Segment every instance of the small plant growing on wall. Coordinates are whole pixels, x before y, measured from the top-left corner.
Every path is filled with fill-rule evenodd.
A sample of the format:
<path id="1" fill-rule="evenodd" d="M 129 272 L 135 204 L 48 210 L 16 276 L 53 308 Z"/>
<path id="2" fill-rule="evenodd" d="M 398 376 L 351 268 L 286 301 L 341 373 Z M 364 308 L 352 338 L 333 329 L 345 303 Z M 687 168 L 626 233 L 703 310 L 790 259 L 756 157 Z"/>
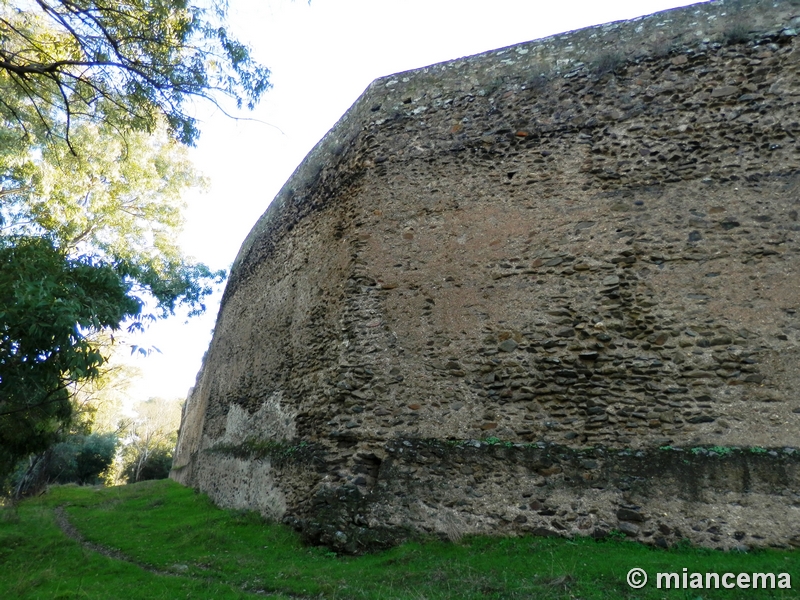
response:
<path id="1" fill-rule="evenodd" d="M 727 26 L 723 32 L 723 39 L 726 44 L 735 44 L 744 43 L 750 40 L 750 31 L 748 26 L 742 21 L 736 21 Z"/>
<path id="2" fill-rule="evenodd" d="M 650 43 L 651 54 L 655 57 L 664 57 L 670 54 L 676 46 L 674 40 L 665 35 L 662 34 L 657 36 L 655 40 Z"/>
<path id="3" fill-rule="evenodd" d="M 601 53 L 594 62 L 594 71 L 600 76 L 610 73 L 617 74 L 625 64 L 625 58 L 620 52 L 613 50 L 612 50 Z"/>

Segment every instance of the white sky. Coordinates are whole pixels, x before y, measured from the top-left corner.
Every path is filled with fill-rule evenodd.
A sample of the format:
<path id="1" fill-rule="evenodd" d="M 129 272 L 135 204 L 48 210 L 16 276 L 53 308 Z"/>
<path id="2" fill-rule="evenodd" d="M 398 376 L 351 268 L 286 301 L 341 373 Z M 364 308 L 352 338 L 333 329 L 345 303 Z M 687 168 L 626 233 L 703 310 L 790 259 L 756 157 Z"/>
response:
<path id="1" fill-rule="evenodd" d="M 209 192 L 188 198 L 187 224 L 181 241 L 186 253 L 215 268 L 229 268 L 249 230 L 303 158 L 375 78 L 592 25 L 621 20 L 694 3 L 686 0 L 483 0 L 311 0 L 230 0 L 230 33 L 251 45 L 256 58 L 271 69 L 273 87 L 253 114 L 242 115 L 262 121 L 235 121 L 208 109 L 201 124 L 202 136 L 193 155 L 196 165 L 211 181 Z M 203 317 L 190 319 L 173 318 L 151 327 L 135 344 L 157 347 L 162 353 L 128 360 L 142 370 L 143 376 L 130 390 L 131 400 L 142 400 L 152 396 L 183 398 L 193 383 L 209 341 L 219 305 L 216 297 Z"/>

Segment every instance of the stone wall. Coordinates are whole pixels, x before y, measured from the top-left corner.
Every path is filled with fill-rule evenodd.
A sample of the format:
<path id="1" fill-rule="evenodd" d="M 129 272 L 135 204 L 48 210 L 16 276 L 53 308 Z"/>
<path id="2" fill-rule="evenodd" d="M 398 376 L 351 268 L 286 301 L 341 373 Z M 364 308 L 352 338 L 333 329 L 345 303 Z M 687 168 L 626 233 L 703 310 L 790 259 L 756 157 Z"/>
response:
<path id="1" fill-rule="evenodd" d="M 574 32 L 380 79 L 372 85 L 299 167 L 249 235 L 236 259 L 204 366 L 186 407 L 172 477 L 207 492 L 221 505 L 253 508 L 295 524 L 311 539 L 352 551 L 394 542 L 406 531 L 426 531 L 454 537 L 473 532 L 603 535 L 616 527 L 632 537 L 666 545 L 681 537 L 718 547 L 800 544 L 798 473 L 800 310 L 800 107 L 800 2 L 717 1 Z"/>

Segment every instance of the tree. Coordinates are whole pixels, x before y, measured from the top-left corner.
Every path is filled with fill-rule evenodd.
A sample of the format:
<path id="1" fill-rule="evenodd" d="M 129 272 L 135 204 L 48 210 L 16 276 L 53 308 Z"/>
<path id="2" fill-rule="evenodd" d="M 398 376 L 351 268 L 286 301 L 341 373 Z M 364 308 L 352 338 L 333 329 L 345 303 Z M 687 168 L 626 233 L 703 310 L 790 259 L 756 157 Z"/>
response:
<path id="1" fill-rule="evenodd" d="M 65 423 L 71 419 L 70 385 L 78 381 L 97 378 L 105 358 L 83 331 L 119 327 L 125 318 L 138 316 L 142 304 L 129 294 L 131 285 L 127 278 L 128 270 L 125 264 L 104 264 L 87 257 L 71 258 L 45 238 L 23 238 L 0 244 L 0 475 L 7 475 L 19 458 L 42 451 L 57 441 Z"/>
<path id="2" fill-rule="evenodd" d="M 116 451 L 124 431 L 120 418 L 122 403 L 122 396 L 136 369 L 128 366 L 104 362 L 97 378 L 80 380 L 70 384 L 69 390 L 72 413 L 69 422 L 61 422 L 53 437 L 59 441 L 45 450 L 29 456 L 27 460 L 22 461 L 4 484 L 0 477 L 0 495 L 8 494 L 18 498 L 34 493 L 51 483 L 66 483 L 93 484 L 114 482 L 117 478 Z M 101 347 L 109 345 L 107 340 L 101 340 Z"/>
<path id="3" fill-rule="evenodd" d="M 103 330 L 116 331 L 127 321 L 129 328 L 143 329 L 148 319 L 172 314 L 178 305 L 186 305 L 191 315 L 204 311 L 203 299 L 225 275 L 184 258 L 175 241 L 182 222 L 182 191 L 201 182 L 189 163 L 182 148 L 163 134 L 130 133 L 126 141 L 104 133 L 101 127 L 85 124 L 75 128 L 75 145 L 83 151 L 75 156 L 64 146 L 31 147 L 26 154 L 0 156 L 0 172 L 6 172 L 0 217 L 3 226 L 0 241 L 0 478 L 9 473 L 17 460 L 29 454 L 41 452 L 60 438 L 71 415 L 70 392 L 78 382 L 95 379 L 111 348 L 96 335 Z M 141 313 L 148 297 L 155 298 L 156 315 Z"/>
<path id="4" fill-rule="evenodd" d="M 0 215 L 3 226 L 0 238 L 0 478 L 9 473 L 18 458 L 43 451 L 64 433 L 72 412 L 69 397 L 76 383 L 97 378 L 110 349 L 96 334 L 103 330 L 116 331 L 128 320 L 128 328 L 143 329 L 148 319 L 172 314 L 178 305 L 187 305 L 190 315 L 204 311 L 203 299 L 225 275 L 185 259 L 175 241 L 182 223 L 183 191 L 202 182 L 186 158 L 185 150 L 167 137 L 163 129 L 150 135 L 132 131 L 125 141 L 90 123 L 76 126 L 73 146 L 82 150 L 76 156 L 64 145 L 33 147 L 18 155 L 0 154 L 0 172 L 6 173 Z M 148 297 L 155 298 L 156 315 L 141 313 Z"/>
<path id="5" fill-rule="evenodd" d="M 102 364 L 100 375 L 96 378 L 77 382 L 70 389 L 73 416 L 69 434 L 111 433 L 120 437 L 123 433 L 120 425 L 124 401 L 128 396 L 128 388 L 132 380 L 140 375 L 139 368 L 115 361 L 116 353 L 112 353 L 108 360 Z M 101 349 L 118 343 L 102 335 L 102 339 L 93 339 L 91 343 L 97 343 Z"/>
<path id="6" fill-rule="evenodd" d="M 194 97 L 219 102 L 226 97 L 251 108 L 269 87 L 269 71 L 251 59 L 248 48 L 226 34 L 224 0 L 199 8 L 181 0 L 31 0 L 22 4 L 0 0 L 0 481 L 20 458 L 46 450 L 65 434 L 74 415 L 70 395 L 76 384 L 98 378 L 109 349 L 97 341 L 97 332 L 114 333 L 124 326 L 141 329 L 148 319 L 170 315 L 182 304 L 193 314 L 204 311 L 203 300 L 225 276 L 183 256 L 174 240 L 182 222 L 182 191 L 202 181 L 189 165 L 183 146 L 194 144 L 199 130 L 188 110 Z M 142 313 L 148 298 L 155 299 L 156 314 Z"/>
<path id="7" fill-rule="evenodd" d="M 173 137 L 184 144 L 194 144 L 199 133 L 196 121 L 186 110 L 190 98 L 205 98 L 217 103 L 220 95 L 232 98 L 240 106 L 252 108 L 269 86 L 269 70 L 252 60 L 248 48 L 228 35 L 224 25 L 227 7 L 225 0 L 211 0 L 204 7 L 191 5 L 185 0 L 34 0 L 22 4 L 0 0 L 0 112 L 9 129 L 37 137 L 58 137 L 70 145 L 71 126 L 79 120 L 109 125 L 121 131 L 154 131 L 163 117 Z"/>
<path id="8" fill-rule="evenodd" d="M 167 477 L 171 468 L 173 451 L 177 442 L 177 432 L 181 416 L 181 402 L 176 400 L 169 401 L 158 398 L 152 398 L 147 401 L 138 404 L 135 408 L 137 415 L 130 423 L 129 431 L 130 435 L 123 448 L 123 465 L 122 474 L 129 483 L 150 479 L 161 479 Z"/>
<path id="9" fill-rule="evenodd" d="M 90 485 L 96 485 L 102 482 L 105 474 L 111 467 L 114 461 L 119 439 L 114 433 L 74 435 L 52 447 L 50 451 L 52 458 L 44 463 L 46 470 L 46 477 L 48 482 L 62 483 L 74 483 Z"/>
<path id="10" fill-rule="evenodd" d="M 33 493 L 51 483 L 67 484 L 72 483 L 95 485 L 113 481 L 115 460 L 119 439 L 115 432 L 78 434 L 67 435 L 63 440 L 50 447 L 44 452 L 30 456 L 28 460 L 20 464 L 8 483 L 12 487 L 6 491 L 18 498 Z"/>
<path id="11" fill-rule="evenodd" d="M 183 302 L 199 313 L 204 309 L 202 299 L 212 289 L 203 282 L 219 280 L 221 275 L 185 259 L 176 242 L 178 232 L 183 225 L 184 193 L 188 188 L 202 186 L 204 182 L 189 162 L 185 148 L 168 138 L 164 127 L 150 134 L 131 132 L 123 139 L 106 127 L 87 122 L 73 127 L 72 148 L 62 145 L 32 146 L 9 153 L 0 151 L 0 173 L 6 173 L 0 189 L 0 221 L 5 238 L 47 235 L 58 248 L 73 254 L 89 254 L 106 261 L 125 262 L 138 282 L 152 291 L 166 314 Z"/>

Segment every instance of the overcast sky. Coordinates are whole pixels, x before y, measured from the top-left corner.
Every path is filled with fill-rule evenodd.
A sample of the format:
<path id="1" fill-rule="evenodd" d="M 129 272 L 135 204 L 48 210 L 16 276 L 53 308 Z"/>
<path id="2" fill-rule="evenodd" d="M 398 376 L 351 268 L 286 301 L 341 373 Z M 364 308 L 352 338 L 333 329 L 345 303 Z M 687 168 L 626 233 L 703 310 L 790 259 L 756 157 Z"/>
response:
<path id="1" fill-rule="evenodd" d="M 215 268 L 229 268 L 244 238 L 299 163 L 375 78 L 596 24 L 621 20 L 694 3 L 680 0 L 358 0 L 230 0 L 231 34 L 250 44 L 256 58 L 271 69 L 273 87 L 254 113 L 242 115 L 256 120 L 235 121 L 207 108 L 200 112 L 202 136 L 192 156 L 199 169 L 211 180 L 208 192 L 189 196 L 186 228 L 181 240 L 186 253 Z M 130 390 L 132 401 L 154 396 L 183 398 L 193 383 L 208 344 L 218 309 L 218 296 L 203 317 L 189 320 L 174 318 L 151 327 L 136 343 L 157 347 L 162 353 L 129 360 L 142 370 L 143 376 Z"/>

